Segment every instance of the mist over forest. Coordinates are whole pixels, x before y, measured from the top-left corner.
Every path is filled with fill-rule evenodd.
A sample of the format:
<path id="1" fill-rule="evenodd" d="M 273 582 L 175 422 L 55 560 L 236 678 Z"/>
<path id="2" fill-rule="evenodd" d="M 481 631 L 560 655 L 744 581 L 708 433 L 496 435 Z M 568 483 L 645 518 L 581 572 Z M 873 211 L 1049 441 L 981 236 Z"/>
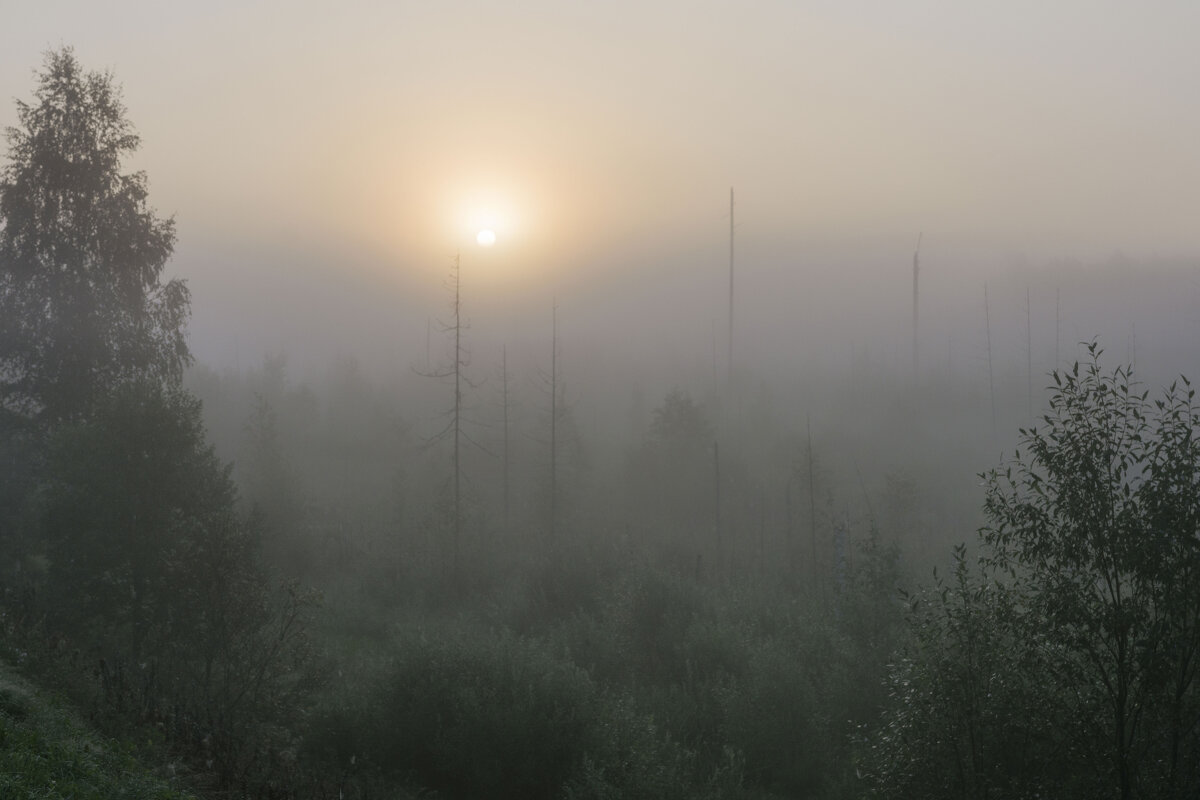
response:
<path id="1" fill-rule="evenodd" d="M 8 145 L 0 165 L 0 797 L 283 798 L 1197 798 L 1200 788 L 1200 413 L 1189 377 L 1200 374 L 1200 245 L 1193 9 L 1015 3 L 1001 11 L 923 0 L 905 14 L 868 4 L 573 7 L 535 1 L 467 6 L 356 3 L 343 12 L 215 3 L 205 12 L 124 4 L 110 17 L 85 4 L 19 5 L 0 28 L 0 119 Z"/>

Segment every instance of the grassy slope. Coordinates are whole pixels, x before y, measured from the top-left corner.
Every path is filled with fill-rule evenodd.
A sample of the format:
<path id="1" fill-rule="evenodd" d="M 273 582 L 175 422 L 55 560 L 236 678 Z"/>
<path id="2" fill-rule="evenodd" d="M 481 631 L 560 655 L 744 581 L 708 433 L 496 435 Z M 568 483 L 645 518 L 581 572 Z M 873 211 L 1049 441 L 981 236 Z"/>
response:
<path id="1" fill-rule="evenodd" d="M 173 788 L 165 781 L 156 777 L 117 742 L 103 739 L 87 728 L 61 700 L 35 688 L 0 661 L 0 798 L 7 800 L 69 798 L 73 800 L 144 800 L 186 800 L 192 796 Z"/>

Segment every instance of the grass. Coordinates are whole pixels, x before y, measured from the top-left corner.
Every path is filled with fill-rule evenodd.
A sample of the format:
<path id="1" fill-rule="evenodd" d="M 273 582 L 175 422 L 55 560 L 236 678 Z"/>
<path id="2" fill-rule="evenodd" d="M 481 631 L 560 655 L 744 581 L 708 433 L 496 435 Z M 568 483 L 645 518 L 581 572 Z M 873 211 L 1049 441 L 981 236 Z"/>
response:
<path id="1" fill-rule="evenodd" d="M 59 698 L 36 689 L 0 661 L 0 796 L 6 800 L 68 800 L 191 800 L 193 796 L 174 787 L 166 778 L 158 777 L 135 757 L 131 746 L 101 738 L 88 728 Z"/>

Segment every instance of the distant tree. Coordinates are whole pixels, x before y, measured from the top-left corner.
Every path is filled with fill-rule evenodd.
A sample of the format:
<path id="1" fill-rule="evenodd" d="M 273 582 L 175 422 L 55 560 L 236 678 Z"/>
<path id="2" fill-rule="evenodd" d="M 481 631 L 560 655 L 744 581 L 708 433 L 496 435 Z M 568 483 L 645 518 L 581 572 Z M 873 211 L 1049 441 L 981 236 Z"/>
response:
<path id="1" fill-rule="evenodd" d="M 285 540 L 299 525 L 299 498 L 295 480 L 285 455 L 277 412 L 274 406 L 262 395 L 256 393 L 250 416 L 245 425 L 244 496 L 262 528 L 264 544 L 274 563 L 286 563 L 294 575 L 297 571 L 296 554 L 289 552 L 294 541 Z"/>
<path id="2" fill-rule="evenodd" d="M 497 379 L 499 384 L 498 389 L 498 400 L 501 407 L 501 429 L 502 433 L 501 448 L 503 525 L 504 532 L 509 532 L 511 486 L 510 477 L 511 455 L 510 450 L 511 382 L 507 359 L 507 348 L 505 344 L 502 348 L 502 357 Z"/>
<path id="3" fill-rule="evenodd" d="M 560 362 L 561 351 L 557 320 L 557 304 L 552 309 L 551 354 L 549 370 L 538 369 L 540 388 L 545 398 L 543 407 L 544 427 L 537 440 L 547 448 L 546 479 L 544 486 L 544 508 L 547 535 L 552 546 L 556 544 L 570 490 L 568 479 L 579 479 L 586 460 L 582 439 L 575 418 L 573 405 L 568 399 Z"/>
<path id="4" fill-rule="evenodd" d="M 455 581 L 460 576 L 460 546 L 464 524 L 464 449 L 467 444 L 479 445 L 467 433 L 466 390 L 477 388 L 467 375 L 467 370 L 470 365 L 470 353 L 465 341 L 465 334 L 470 325 L 462 313 L 460 256 L 456 254 L 445 286 L 452 296 L 450 307 L 452 322 L 441 323 L 441 329 L 450 341 L 452 355 L 448 363 L 427 371 L 416 371 L 423 376 L 447 381 L 453 385 L 453 402 L 442 415 L 446 421 L 442 429 L 427 441 L 427 445 L 432 446 L 448 439 L 451 447 L 451 471 L 448 489 L 448 501 L 450 520 L 450 565 Z"/>
<path id="5" fill-rule="evenodd" d="M 661 532 L 671 535 L 686 533 L 696 540 L 711 529 L 713 513 L 713 431 L 702 406 L 695 402 L 688 393 L 676 388 L 666 395 L 661 405 L 653 410 L 649 427 L 641 447 L 634 455 L 630 471 L 633 495 Z"/>
<path id="6" fill-rule="evenodd" d="M 651 446 L 675 456 L 695 456 L 707 450 L 711 444 L 713 431 L 702 407 L 693 400 L 689 394 L 679 389 L 674 389 L 666 395 L 662 404 L 653 411 L 648 437 Z"/>
<path id="7" fill-rule="evenodd" d="M 32 103 L 17 102 L 18 127 L 8 128 L 9 162 L 0 173 L 0 408 L 49 423 L 78 418 L 115 385 L 134 376 L 176 381 L 191 358 L 182 331 L 189 309 L 189 295 L 182 280 L 160 281 L 161 272 L 173 249 L 175 234 L 173 220 L 159 218 L 148 205 L 145 173 L 122 173 L 122 160 L 136 150 L 140 142 L 126 116 L 119 89 L 109 74 L 83 71 L 70 48 L 47 53 Z"/>

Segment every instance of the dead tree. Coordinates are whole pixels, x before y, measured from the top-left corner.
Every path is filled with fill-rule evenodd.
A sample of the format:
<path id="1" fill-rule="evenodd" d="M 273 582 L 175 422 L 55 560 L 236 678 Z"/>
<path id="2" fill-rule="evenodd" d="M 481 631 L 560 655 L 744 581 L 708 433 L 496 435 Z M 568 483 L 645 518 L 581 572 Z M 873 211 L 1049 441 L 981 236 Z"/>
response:
<path id="1" fill-rule="evenodd" d="M 507 366 L 507 349 L 505 344 L 502 349 L 500 384 L 502 407 L 502 462 L 503 522 L 505 531 L 509 531 L 510 505 L 510 441 L 509 437 L 510 407 L 510 384 Z"/>
<path id="2" fill-rule="evenodd" d="M 988 288 L 985 281 L 984 291 L 985 309 L 985 322 L 987 349 L 987 358 L 989 381 L 989 395 L 991 404 L 991 408 L 993 428 L 993 436 L 997 435 L 997 422 L 996 407 L 994 387 L 994 377 L 992 357 L 992 347 L 990 331 L 990 306 L 988 296 Z"/>
<path id="3" fill-rule="evenodd" d="M 918 289 L 919 283 L 919 253 L 923 233 L 920 232 L 913 257 L 912 329 L 912 349 L 914 386 L 919 382 L 919 295 Z"/>
<path id="4" fill-rule="evenodd" d="M 480 446 L 466 434 L 465 390 L 478 387 L 465 376 L 470 363 L 470 355 L 464 340 L 464 334 L 470 325 L 462 316 L 460 257 L 456 252 L 445 286 L 451 295 L 449 322 L 439 322 L 439 328 L 449 341 L 452 353 L 447 363 L 435 369 L 415 370 L 419 375 L 444 381 L 453 386 L 453 402 L 443 414 L 446 423 L 439 431 L 425 441 L 425 449 L 447 441 L 451 444 L 451 470 L 450 483 L 452 508 L 451 533 L 451 569 L 456 581 L 460 573 L 460 546 L 463 524 L 463 473 L 462 458 L 465 443 Z"/>
<path id="5" fill-rule="evenodd" d="M 1026 332 L 1027 368 L 1027 413 L 1028 419 L 1032 421 L 1033 417 L 1033 397 L 1032 374 L 1032 345 L 1031 322 L 1031 314 L 1030 291 L 1028 287 L 1026 289 L 1026 316 L 1027 328 Z"/>
<path id="6" fill-rule="evenodd" d="M 571 406 L 567 402 L 560 366 L 560 347 L 557 322 L 557 304 L 552 309 L 551 359 L 548 370 L 538 370 L 542 390 L 548 397 L 548 438 L 536 440 L 548 449 L 549 472 L 548 479 L 548 534 L 551 542 L 556 541 L 558 536 L 561 471 L 563 456 L 566 448 L 579 445 L 578 433 L 575 429 Z"/>

